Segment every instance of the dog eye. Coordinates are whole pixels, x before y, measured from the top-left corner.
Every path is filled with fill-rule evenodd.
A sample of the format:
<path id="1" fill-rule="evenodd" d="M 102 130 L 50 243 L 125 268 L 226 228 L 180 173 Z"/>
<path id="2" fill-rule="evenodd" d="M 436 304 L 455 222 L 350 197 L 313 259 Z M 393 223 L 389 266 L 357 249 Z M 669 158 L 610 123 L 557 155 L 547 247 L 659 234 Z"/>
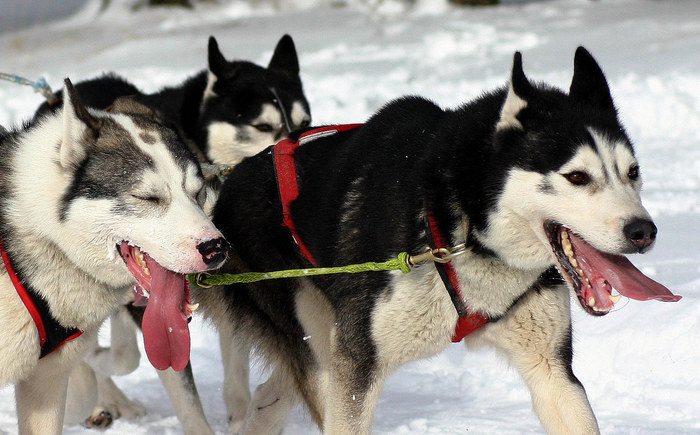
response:
<path id="1" fill-rule="evenodd" d="M 637 165 L 632 165 L 628 171 L 627 175 L 630 180 L 635 180 L 639 178 L 639 166 Z"/>
<path id="2" fill-rule="evenodd" d="M 142 196 L 136 195 L 131 195 L 135 198 L 139 200 L 148 202 L 153 204 L 156 205 L 160 204 L 161 200 L 159 197 L 152 195 L 146 195 Z"/>
<path id="3" fill-rule="evenodd" d="M 269 124 L 264 123 L 260 124 L 253 125 L 254 129 L 255 127 L 258 131 L 265 132 L 271 132 L 273 131 L 273 127 Z"/>
<path id="4" fill-rule="evenodd" d="M 575 185 L 587 185 L 590 181 L 590 176 L 586 173 L 582 171 L 574 171 L 563 176 L 570 182 Z"/>

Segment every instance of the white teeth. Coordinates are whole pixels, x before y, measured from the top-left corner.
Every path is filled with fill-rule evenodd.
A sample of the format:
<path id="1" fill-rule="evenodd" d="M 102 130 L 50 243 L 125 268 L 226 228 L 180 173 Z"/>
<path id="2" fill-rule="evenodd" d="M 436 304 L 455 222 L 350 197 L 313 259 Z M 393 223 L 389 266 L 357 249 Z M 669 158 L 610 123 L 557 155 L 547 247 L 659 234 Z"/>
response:
<path id="1" fill-rule="evenodd" d="M 193 312 L 197 310 L 199 306 L 199 303 L 195 303 L 197 304 L 187 304 L 187 308 L 191 311 L 189 312 Z"/>
<path id="2" fill-rule="evenodd" d="M 592 296 L 591 296 L 588 301 L 588 305 L 591 307 L 595 307 L 596 301 L 594 297 Z"/>
<path id="3" fill-rule="evenodd" d="M 622 296 L 618 294 L 619 295 L 610 295 L 610 300 L 615 304 L 620 301 L 620 300 Z"/>

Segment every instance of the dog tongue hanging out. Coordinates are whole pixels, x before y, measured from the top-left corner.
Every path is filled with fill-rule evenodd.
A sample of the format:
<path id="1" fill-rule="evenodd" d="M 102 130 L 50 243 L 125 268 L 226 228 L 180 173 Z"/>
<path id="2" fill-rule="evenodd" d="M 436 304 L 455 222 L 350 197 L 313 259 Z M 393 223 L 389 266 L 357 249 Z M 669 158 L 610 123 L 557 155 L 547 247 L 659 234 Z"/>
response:
<path id="1" fill-rule="evenodd" d="M 119 247 L 119 251 L 129 270 L 137 279 L 138 283 L 134 287 L 136 298 L 135 305 L 146 305 L 142 325 L 145 349 L 150 362 L 157 369 L 164 370 L 170 367 L 177 371 L 184 369 L 189 360 L 190 346 L 190 337 L 188 323 L 197 306 L 191 304 L 189 289 L 184 274 L 171 271 L 162 266 L 138 248 L 123 241 Z"/>

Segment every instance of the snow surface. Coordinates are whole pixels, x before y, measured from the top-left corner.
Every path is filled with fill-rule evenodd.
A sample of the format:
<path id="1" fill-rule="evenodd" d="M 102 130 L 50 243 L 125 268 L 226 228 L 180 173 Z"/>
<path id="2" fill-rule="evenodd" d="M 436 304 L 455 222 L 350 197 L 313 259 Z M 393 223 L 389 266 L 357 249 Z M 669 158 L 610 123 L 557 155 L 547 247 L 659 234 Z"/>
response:
<path id="1" fill-rule="evenodd" d="M 659 228 L 658 246 L 649 254 L 631 258 L 643 271 L 685 297 L 678 303 L 623 301 L 615 311 L 600 319 L 587 316 L 574 301 L 574 370 L 586 388 L 604 434 L 700 434 L 700 98 L 700 3 L 694 0 L 512 1 L 497 7 L 453 9 L 442 0 L 417 0 L 411 9 L 394 0 L 376 1 L 351 0 L 348 7 L 331 6 L 322 0 L 233 1 L 205 2 L 194 11 L 166 10 L 132 12 L 118 0 L 101 17 L 93 0 L 80 12 L 67 20 L 0 35 L 0 70 L 34 79 L 44 77 L 56 88 L 67 75 L 76 82 L 110 70 L 122 74 L 147 91 L 177 83 L 205 66 L 207 37 L 215 34 L 225 56 L 267 63 L 277 40 L 284 32 L 293 35 L 299 51 L 305 87 L 316 124 L 362 121 L 387 101 L 405 94 L 420 94 L 450 108 L 506 81 L 514 50 L 522 50 L 527 75 L 566 88 L 571 78 L 573 53 L 578 44 L 588 47 L 606 71 L 621 117 L 634 141 L 645 179 L 643 198 Z M 528 393 L 518 375 L 490 350 L 468 351 L 459 343 L 438 356 L 406 365 L 389 378 L 381 396 L 373 428 L 378 434 L 508 434 L 543 433 L 530 405 Z M 106 434 L 179 434 L 182 430 L 154 371 L 144 357 L 137 372 L 115 379 L 128 396 L 146 405 L 149 414 L 136 420 L 118 419 Z M 212 328 L 200 320 L 192 322 L 192 362 L 208 419 L 218 433 L 228 432 L 221 394 L 221 371 L 218 341 Z M 0 124 L 7 127 L 28 119 L 43 99 L 28 88 L 0 81 Z M 17 433 L 12 386 L 0 387 L 0 432 Z M 300 407 L 288 419 L 284 434 L 305 434 L 317 431 L 309 415 Z M 252 387 L 265 379 L 265 373 L 256 368 L 251 379 Z M 78 425 L 65 428 L 67 434 L 92 433 Z"/>

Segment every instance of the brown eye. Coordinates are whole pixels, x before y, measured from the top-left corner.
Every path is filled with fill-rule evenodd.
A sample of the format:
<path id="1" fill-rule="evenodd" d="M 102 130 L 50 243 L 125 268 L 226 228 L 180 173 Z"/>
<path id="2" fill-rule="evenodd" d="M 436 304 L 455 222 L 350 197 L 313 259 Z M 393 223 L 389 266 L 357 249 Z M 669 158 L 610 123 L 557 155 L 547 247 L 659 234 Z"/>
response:
<path id="1" fill-rule="evenodd" d="M 569 182 L 575 185 L 587 185 L 590 181 L 590 176 L 586 173 L 582 171 L 576 171 L 563 175 Z"/>
<path id="2" fill-rule="evenodd" d="M 262 124 L 257 124 L 252 127 L 256 128 L 258 131 L 263 132 L 271 132 L 273 131 L 273 127 L 269 124 L 264 123 Z"/>
<path id="3" fill-rule="evenodd" d="M 628 176 L 630 180 L 635 180 L 639 178 L 639 166 L 637 165 L 632 165 L 628 171 L 627 176 Z"/>

